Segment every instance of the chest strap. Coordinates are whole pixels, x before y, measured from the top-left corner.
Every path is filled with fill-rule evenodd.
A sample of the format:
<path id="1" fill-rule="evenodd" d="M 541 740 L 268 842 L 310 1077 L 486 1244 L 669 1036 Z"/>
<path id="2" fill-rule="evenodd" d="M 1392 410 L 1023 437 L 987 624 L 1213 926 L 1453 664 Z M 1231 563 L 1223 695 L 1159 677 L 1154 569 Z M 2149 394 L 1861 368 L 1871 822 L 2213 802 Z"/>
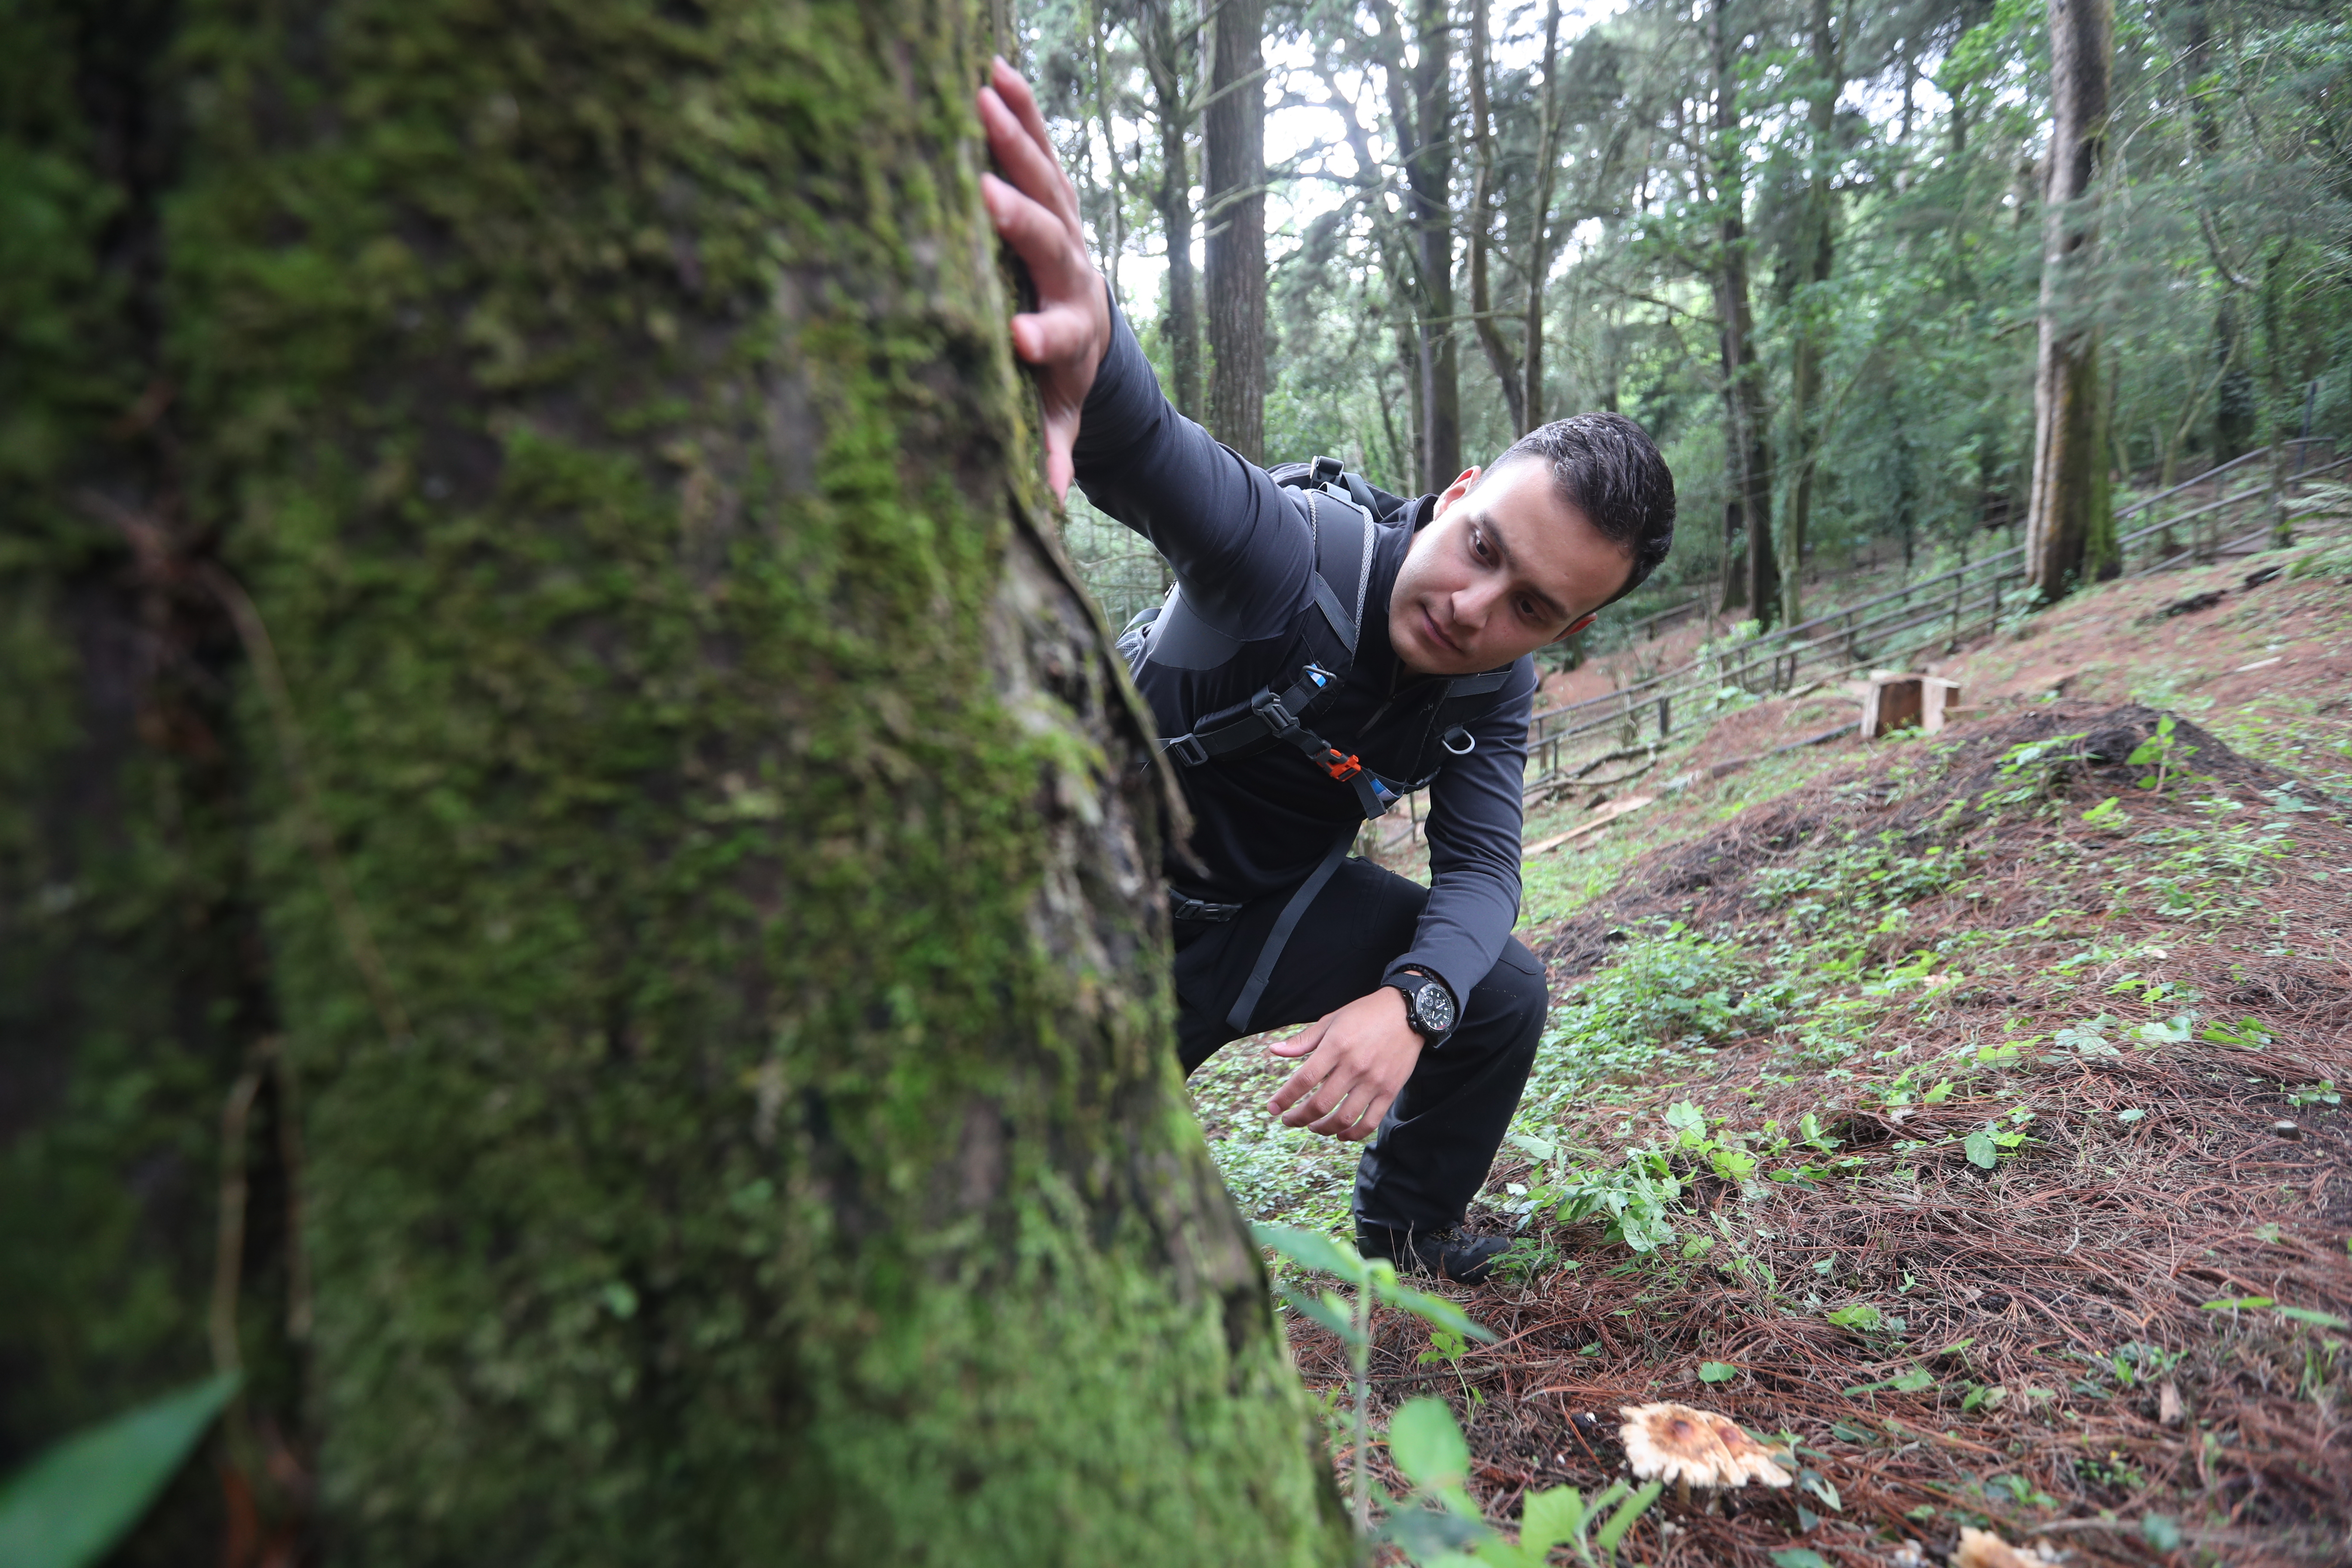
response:
<path id="1" fill-rule="evenodd" d="M 1295 717 L 1339 679 L 1332 672 L 1309 663 L 1295 684 L 1278 695 L 1269 688 L 1259 690 L 1246 706 L 1211 718 L 1188 733 L 1160 742 L 1162 752 L 1185 766 L 1197 766 L 1278 741 L 1295 746 L 1311 763 L 1335 780 L 1350 784 L 1368 820 L 1381 817 L 1406 791 L 1364 767 L 1357 755 L 1341 751 Z M 1508 668 L 1448 681 L 1438 700 L 1442 702 L 1499 689 L 1508 679 L 1512 671 Z M 1472 745 L 1454 746 L 1449 731 L 1447 750 L 1456 755 L 1466 755 Z"/>

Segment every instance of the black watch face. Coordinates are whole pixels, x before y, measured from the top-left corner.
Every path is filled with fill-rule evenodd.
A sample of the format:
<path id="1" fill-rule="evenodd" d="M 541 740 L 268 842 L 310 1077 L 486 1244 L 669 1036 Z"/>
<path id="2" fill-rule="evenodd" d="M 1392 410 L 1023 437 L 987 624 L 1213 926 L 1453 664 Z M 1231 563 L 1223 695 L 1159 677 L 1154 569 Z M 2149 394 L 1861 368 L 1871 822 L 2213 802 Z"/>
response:
<path id="1" fill-rule="evenodd" d="M 1415 995 L 1413 1010 L 1416 1017 L 1428 1034 L 1433 1037 L 1450 1031 L 1455 1021 L 1455 1009 L 1451 994 L 1444 984 L 1433 981 L 1423 985 Z"/>

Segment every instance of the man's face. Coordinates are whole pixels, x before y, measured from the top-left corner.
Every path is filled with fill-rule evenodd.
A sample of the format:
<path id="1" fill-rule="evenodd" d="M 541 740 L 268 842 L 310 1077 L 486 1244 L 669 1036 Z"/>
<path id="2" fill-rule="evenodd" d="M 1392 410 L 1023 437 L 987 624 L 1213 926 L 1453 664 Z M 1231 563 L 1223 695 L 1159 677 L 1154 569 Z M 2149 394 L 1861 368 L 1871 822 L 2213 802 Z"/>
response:
<path id="1" fill-rule="evenodd" d="M 1588 625 L 1594 611 L 1623 585 L 1633 567 L 1629 553 L 1597 532 L 1581 510 L 1560 499 L 1544 461 L 1521 459 L 1498 469 L 1480 484 L 1480 469 L 1467 469 L 1437 500 L 1434 519 L 1414 537 L 1388 603 L 1391 642 L 1405 668 L 1422 675 L 1459 676 L 1496 668 Z"/>

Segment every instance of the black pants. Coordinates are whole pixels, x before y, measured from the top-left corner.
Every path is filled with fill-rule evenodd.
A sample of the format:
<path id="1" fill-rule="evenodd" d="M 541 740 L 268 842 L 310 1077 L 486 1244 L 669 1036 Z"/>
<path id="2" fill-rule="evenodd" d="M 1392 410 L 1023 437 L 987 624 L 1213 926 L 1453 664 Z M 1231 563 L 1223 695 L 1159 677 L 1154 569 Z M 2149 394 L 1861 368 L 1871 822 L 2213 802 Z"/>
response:
<path id="1" fill-rule="evenodd" d="M 1533 1064 L 1548 1007 L 1542 964 L 1515 937 L 1464 1003 L 1462 1021 L 1438 1048 L 1425 1049 L 1360 1163 L 1354 1205 L 1359 1222 L 1428 1232 L 1458 1224 L 1486 1177 Z M 1387 966 L 1411 947 L 1429 889 L 1361 859 L 1344 860 L 1293 931 L 1250 1022 L 1257 1031 L 1309 1022 L 1375 991 Z M 1288 894 L 1286 890 L 1255 900 L 1229 922 L 1177 921 L 1175 929 L 1180 1056 L 1187 1076 L 1236 1035 L 1225 1021 Z"/>

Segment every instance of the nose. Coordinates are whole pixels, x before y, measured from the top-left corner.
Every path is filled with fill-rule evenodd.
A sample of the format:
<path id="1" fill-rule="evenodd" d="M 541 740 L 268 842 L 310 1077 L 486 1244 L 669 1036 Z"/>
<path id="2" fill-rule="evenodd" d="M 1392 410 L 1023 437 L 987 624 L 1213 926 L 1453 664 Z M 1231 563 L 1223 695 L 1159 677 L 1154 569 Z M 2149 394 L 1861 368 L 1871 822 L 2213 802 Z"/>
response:
<path id="1" fill-rule="evenodd" d="M 1473 632 L 1482 629 L 1486 620 L 1502 595 L 1505 585 L 1489 578 L 1483 578 L 1459 590 L 1454 596 L 1452 606 L 1454 622 L 1465 630 Z"/>

